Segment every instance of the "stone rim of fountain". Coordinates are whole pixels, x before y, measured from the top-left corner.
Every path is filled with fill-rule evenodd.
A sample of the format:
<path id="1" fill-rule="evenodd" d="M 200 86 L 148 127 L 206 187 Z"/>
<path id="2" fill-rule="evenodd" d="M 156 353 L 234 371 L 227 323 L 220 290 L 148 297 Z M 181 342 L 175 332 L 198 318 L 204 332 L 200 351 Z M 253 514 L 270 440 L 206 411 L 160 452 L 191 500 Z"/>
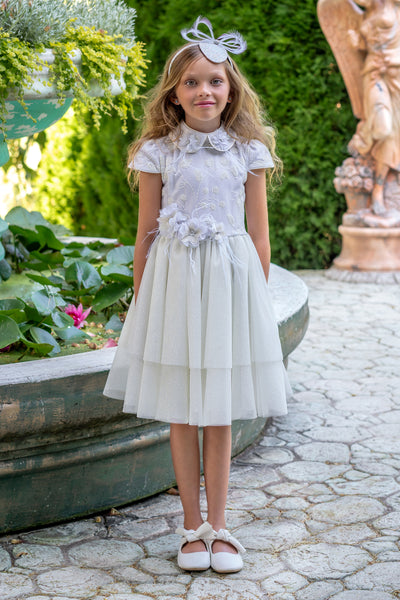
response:
<path id="1" fill-rule="evenodd" d="M 169 449 L 169 424 L 141 419 L 122 412 L 122 402 L 101 395 L 115 351 L 115 347 L 83 353 L 0 366 L 0 482 L 0 504 L 6 508 L 0 515 L 0 532 L 14 531 L 91 514 L 153 495 L 174 485 L 174 476 Z M 274 299 L 284 353 L 286 357 L 300 342 L 306 331 L 308 322 L 308 289 L 300 278 L 272 264 L 270 286 Z M 232 429 L 233 456 L 242 451 L 257 438 L 268 419 L 259 418 L 252 421 L 234 421 Z M 289 299 L 288 287 L 292 287 Z M 284 300 L 286 308 L 281 307 Z"/>

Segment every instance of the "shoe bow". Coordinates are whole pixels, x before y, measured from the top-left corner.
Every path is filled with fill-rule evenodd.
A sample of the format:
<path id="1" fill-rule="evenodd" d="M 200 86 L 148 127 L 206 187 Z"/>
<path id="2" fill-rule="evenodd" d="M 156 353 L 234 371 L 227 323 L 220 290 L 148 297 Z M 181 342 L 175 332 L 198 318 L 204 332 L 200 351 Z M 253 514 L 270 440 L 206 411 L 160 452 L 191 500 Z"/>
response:
<path id="1" fill-rule="evenodd" d="M 185 538 L 186 542 L 192 542 L 200 540 L 210 540 L 214 539 L 214 535 L 215 533 L 212 527 L 208 522 L 204 522 L 197 530 L 181 528 L 181 527 L 176 529 L 176 534 L 180 535 Z"/>
<path id="2" fill-rule="evenodd" d="M 221 529 L 217 532 L 214 531 L 214 534 L 213 541 L 218 540 L 224 541 L 231 544 L 233 546 L 241 553 L 245 553 L 246 551 L 244 547 L 241 544 L 228 530 L 224 529 Z"/>

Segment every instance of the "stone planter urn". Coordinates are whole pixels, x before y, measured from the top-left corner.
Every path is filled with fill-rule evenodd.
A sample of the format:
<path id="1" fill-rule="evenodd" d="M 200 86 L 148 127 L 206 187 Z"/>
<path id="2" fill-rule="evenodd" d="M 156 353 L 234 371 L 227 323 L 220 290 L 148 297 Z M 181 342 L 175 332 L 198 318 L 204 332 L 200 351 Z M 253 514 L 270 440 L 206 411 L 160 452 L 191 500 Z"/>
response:
<path id="1" fill-rule="evenodd" d="M 64 100 L 59 100 L 55 85 L 50 85 L 50 69 L 45 66 L 40 70 L 31 73 L 33 83 L 23 88 L 24 98 L 29 116 L 18 101 L 15 93 L 11 90 L 6 102 L 6 125 L 7 139 L 15 139 L 31 135 L 44 130 L 59 120 L 66 112 L 73 102 L 72 92 L 66 92 Z M 4 165 L 9 159 L 9 153 L 4 135 L 0 134 L 0 166 Z M 110 81 L 110 88 L 113 95 L 121 93 L 125 88 L 122 71 L 119 81 L 113 77 Z M 49 66 L 54 63 L 54 54 L 51 49 L 38 54 L 38 58 Z M 78 50 L 69 55 L 79 71 L 81 60 L 81 54 Z M 105 93 L 94 81 L 91 87 L 91 96 L 101 96 Z"/>
<path id="2" fill-rule="evenodd" d="M 0 366 L 0 507 L 0 532 L 14 531 L 80 516 L 122 505 L 164 490 L 175 484 L 169 446 L 169 424 L 141 419 L 122 413 L 122 402 L 105 397 L 101 394 L 113 359 L 115 347 L 85 353 Z M 270 286 L 279 329 L 283 353 L 286 360 L 304 336 L 308 323 L 308 294 L 306 286 L 299 277 L 279 267 L 271 265 Z M 265 426 L 266 418 L 261 418 L 251 421 L 235 421 L 232 430 L 232 453 L 237 454 L 254 441 Z"/>

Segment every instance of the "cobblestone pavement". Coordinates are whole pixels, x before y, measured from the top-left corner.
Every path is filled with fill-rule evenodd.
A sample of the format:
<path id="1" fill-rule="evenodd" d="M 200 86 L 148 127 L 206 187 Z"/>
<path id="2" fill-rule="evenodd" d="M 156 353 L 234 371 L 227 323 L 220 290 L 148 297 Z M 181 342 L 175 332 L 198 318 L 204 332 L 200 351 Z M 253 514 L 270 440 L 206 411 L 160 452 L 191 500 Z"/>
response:
<path id="1" fill-rule="evenodd" d="M 228 525 L 247 548 L 244 568 L 240 573 L 224 576 L 209 571 L 192 575 L 179 570 L 175 559 L 179 537 L 173 531 L 182 520 L 179 497 L 165 494 L 122 508 L 117 514 L 84 519 L 70 523 L 0 538 L 0 599 L 37 600 L 139 600 L 183 598 L 189 600 L 388 600 L 400 597 L 400 320 L 400 289 L 398 285 L 355 284 L 329 280 L 320 272 L 302 272 L 302 276 L 310 288 L 311 323 L 306 338 L 291 357 L 289 372 L 295 391 L 288 416 L 274 420 L 257 443 L 233 461 L 227 509 Z"/>

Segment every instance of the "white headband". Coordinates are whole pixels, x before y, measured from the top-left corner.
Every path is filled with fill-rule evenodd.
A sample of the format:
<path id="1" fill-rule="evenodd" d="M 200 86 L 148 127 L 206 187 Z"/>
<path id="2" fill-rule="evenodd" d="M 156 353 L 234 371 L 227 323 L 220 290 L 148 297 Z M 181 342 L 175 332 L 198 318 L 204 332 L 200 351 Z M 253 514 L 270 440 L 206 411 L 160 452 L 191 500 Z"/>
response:
<path id="1" fill-rule="evenodd" d="M 192 42 L 189 46 L 185 46 L 175 53 L 169 65 L 168 74 L 170 74 L 172 64 L 178 55 L 190 46 L 198 46 L 204 56 L 213 63 L 221 63 L 227 60 L 232 64 L 228 52 L 235 54 L 239 54 L 245 51 L 247 47 L 246 42 L 238 32 L 232 32 L 226 33 L 215 39 L 210 21 L 206 18 L 199 16 L 191 28 L 181 30 L 181 34 L 184 39 Z M 202 32 L 198 28 L 201 23 L 209 29 L 209 34 Z"/>

